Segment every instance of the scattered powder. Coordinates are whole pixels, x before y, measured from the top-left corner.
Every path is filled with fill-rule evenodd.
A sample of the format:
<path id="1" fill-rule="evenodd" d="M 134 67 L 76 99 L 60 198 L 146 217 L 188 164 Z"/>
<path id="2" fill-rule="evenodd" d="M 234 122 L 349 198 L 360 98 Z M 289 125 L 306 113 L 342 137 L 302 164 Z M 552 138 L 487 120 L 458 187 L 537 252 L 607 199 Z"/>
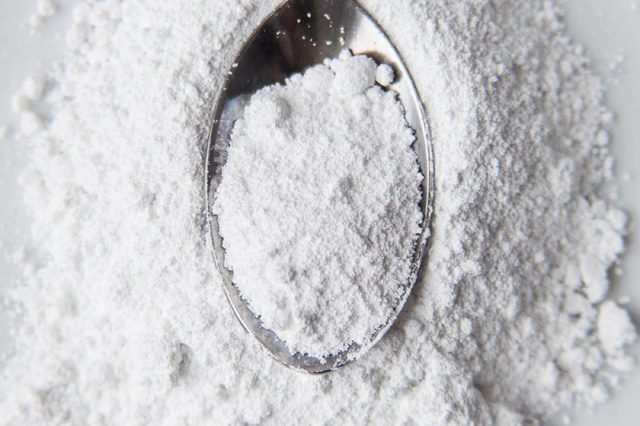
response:
<path id="1" fill-rule="evenodd" d="M 29 21 L 30 26 L 34 29 L 35 29 L 41 26 L 43 22 L 43 18 L 39 15 L 37 14 L 33 14 L 35 15 L 30 16 Z"/>
<path id="2" fill-rule="evenodd" d="M 630 303 L 631 303 L 631 298 L 628 296 L 623 296 L 618 299 L 618 303 L 621 305 L 626 305 Z"/>
<path id="3" fill-rule="evenodd" d="M 0 142 L 7 138 L 7 137 L 9 134 L 9 129 L 7 126 L 1 125 L 0 126 Z"/>
<path id="4" fill-rule="evenodd" d="M 375 83 L 378 66 L 367 56 L 352 56 L 345 50 L 338 59 L 329 60 L 287 80 L 286 84 L 266 87 L 253 95 L 233 130 L 227 160 L 212 211 L 218 216 L 226 254 L 225 260 L 243 297 L 265 326 L 286 342 L 292 354 L 301 353 L 320 358 L 346 350 L 353 344 L 366 346 L 379 328 L 385 326 L 402 300 L 409 282 L 412 259 L 422 219 L 420 207 L 422 177 L 412 148 L 415 138 L 403 115 L 403 109 L 394 92 L 385 92 Z"/>
<path id="5" fill-rule="evenodd" d="M 21 112 L 26 110 L 30 107 L 31 103 L 29 99 L 25 94 L 21 92 L 16 92 L 13 96 L 11 100 L 11 106 L 14 112 Z"/>
<path id="6" fill-rule="evenodd" d="M 39 75 L 28 78 L 23 84 L 22 91 L 25 96 L 32 101 L 37 101 L 43 96 L 47 81 L 44 75 Z"/>
<path id="7" fill-rule="evenodd" d="M 37 11 L 40 16 L 47 17 L 53 16 L 57 11 L 55 4 L 50 0 L 40 0 L 37 5 Z"/>
<path id="8" fill-rule="evenodd" d="M 58 12 L 55 3 L 50 0 L 40 0 L 37 4 L 37 8 L 36 13 L 29 18 L 29 22 L 32 27 L 36 28 L 42 25 L 45 19 L 54 15 Z"/>
<path id="9" fill-rule="evenodd" d="M 381 342 L 357 362 L 331 374 L 314 377 L 285 369 L 260 351 L 258 343 L 244 333 L 228 307 L 205 240 L 202 156 L 213 106 L 226 71 L 244 40 L 279 1 L 167 0 L 116 0 L 87 4 L 77 13 L 87 20 L 74 25 L 67 38 L 69 50 L 63 62 L 52 69 L 49 99 L 51 114 L 35 137 L 22 136 L 30 152 L 30 163 L 22 178 L 28 210 L 33 213 L 32 242 L 22 283 L 7 294 L 16 311 L 16 353 L 7 360 L 0 384 L 0 424 L 202 424 L 206 423 L 331 424 L 534 424 L 569 406 L 599 404 L 617 387 L 629 366 L 628 346 L 637 336 L 624 310 L 606 301 L 607 273 L 623 249 L 624 215 L 611 207 L 606 197 L 612 162 L 607 147 L 597 143 L 599 133 L 608 132 L 613 118 L 603 105 L 603 89 L 582 50 L 570 41 L 552 1 L 539 0 L 459 0 L 440 2 L 426 0 L 362 1 L 397 43 L 422 95 L 432 131 L 436 163 L 436 201 L 432 242 L 425 270 L 402 316 Z"/>
<path id="10" fill-rule="evenodd" d="M 39 132 L 43 127 L 43 123 L 40 117 L 36 113 L 27 110 L 22 112 L 20 118 L 20 129 L 22 133 L 26 136 L 32 136 Z"/>

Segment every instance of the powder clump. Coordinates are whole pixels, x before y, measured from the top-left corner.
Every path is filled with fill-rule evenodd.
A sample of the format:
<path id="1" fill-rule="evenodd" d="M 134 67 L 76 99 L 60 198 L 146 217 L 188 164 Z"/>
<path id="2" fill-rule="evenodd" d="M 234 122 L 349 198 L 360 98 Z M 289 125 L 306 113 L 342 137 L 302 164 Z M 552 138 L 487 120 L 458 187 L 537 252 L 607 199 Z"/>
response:
<path id="1" fill-rule="evenodd" d="M 47 81 L 45 76 L 41 75 L 29 77 L 23 84 L 22 90 L 25 96 L 32 101 L 37 101 L 41 99 L 45 90 Z"/>
<path id="2" fill-rule="evenodd" d="M 598 335 L 601 342 L 606 353 L 611 354 L 621 353 L 626 346 L 634 342 L 637 336 L 635 328 L 631 321 L 627 311 L 621 308 L 614 301 L 606 301 L 600 306 L 598 315 L 597 326 Z"/>
<path id="3" fill-rule="evenodd" d="M 421 176 L 412 146 L 415 138 L 403 115 L 403 109 L 394 92 L 386 92 L 374 84 L 378 67 L 372 59 L 343 52 L 338 59 L 331 59 L 287 80 L 285 84 L 263 88 L 251 97 L 241 119 L 235 123 L 221 181 L 212 210 L 219 218 L 220 231 L 226 253 L 225 262 L 234 274 L 234 283 L 264 325 L 286 342 L 292 354 L 301 353 L 320 358 L 346 350 L 352 345 L 366 346 L 379 328 L 384 327 L 403 300 L 409 285 L 412 258 L 422 218 L 419 206 Z"/>

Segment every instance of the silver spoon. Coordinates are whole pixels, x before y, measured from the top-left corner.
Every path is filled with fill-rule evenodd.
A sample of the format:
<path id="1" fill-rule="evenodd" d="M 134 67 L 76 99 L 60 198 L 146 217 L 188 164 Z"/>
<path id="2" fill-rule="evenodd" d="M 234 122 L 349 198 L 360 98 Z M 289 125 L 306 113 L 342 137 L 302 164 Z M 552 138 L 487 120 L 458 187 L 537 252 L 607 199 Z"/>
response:
<path id="1" fill-rule="evenodd" d="M 429 132 L 422 104 L 408 70 L 395 47 L 382 29 L 360 5 L 352 0 L 290 0 L 283 3 L 262 23 L 245 44 L 231 68 L 216 107 L 206 159 L 206 191 L 209 223 L 215 261 L 222 278 L 226 295 L 235 314 L 246 330 L 256 338 L 272 357 L 286 366 L 312 373 L 322 373 L 334 370 L 354 360 L 378 342 L 394 322 L 402 309 L 418 276 L 430 231 L 434 193 L 433 180 L 434 167 Z M 421 235 L 413 249 L 412 268 L 406 283 L 399 283 L 406 289 L 398 302 L 392 317 L 379 326 L 369 341 L 362 345 L 353 345 L 346 350 L 322 360 L 302 354 L 291 355 L 286 345 L 274 332 L 263 327 L 260 321 L 245 303 L 233 282 L 233 274 L 224 264 L 225 255 L 219 230 L 218 219 L 211 211 L 227 157 L 230 135 L 236 120 L 242 116 L 242 104 L 251 94 L 263 87 L 277 83 L 283 83 L 288 76 L 301 72 L 314 65 L 322 63 L 326 58 L 338 56 L 343 49 L 349 49 L 355 54 L 366 54 L 378 62 L 391 65 L 396 73 L 396 79 L 389 89 L 396 91 L 405 109 L 407 121 L 415 131 L 417 140 L 414 147 L 424 179 L 423 183 L 421 207 L 424 217 Z"/>

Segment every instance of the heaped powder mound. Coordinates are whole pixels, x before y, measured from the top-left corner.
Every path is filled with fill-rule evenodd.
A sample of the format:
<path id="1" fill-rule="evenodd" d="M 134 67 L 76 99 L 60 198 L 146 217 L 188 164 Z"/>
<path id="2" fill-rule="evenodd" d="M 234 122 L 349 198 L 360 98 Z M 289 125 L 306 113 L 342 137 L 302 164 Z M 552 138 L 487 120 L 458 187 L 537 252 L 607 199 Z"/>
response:
<path id="1" fill-rule="evenodd" d="M 311 355 L 319 359 L 347 350 L 353 344 L 364 346 L 392 318 L 410 283 L 412 261 L 422 219 L 420 207 L 422 176 L 412 147 L 416 137 L 403 116 L 403 108 L 393 91 L 386 92 L 375 83 L 378 66 L 367 56 L 352 56 L 345 50 L 340 57 L 311 68 L 302 75 L 294 75 L 283 85 L 270 86 L 253 95 L 232 132 L 227 161 L 222 171 L 222 181 L 217 191 L 213 212 L 219 216 L 220 232 L 226 252 L 225 261 L 234 274 L 234 283 L 262 324 L 286 342 L 290 352 Z"/>
<path id="2" fill-rule="evenodd" d="M 33 216 L 32 239 L 24 263 L 24 279 L 7 296 L 22 319 L 16 322 L 16 351 L 5 364 L 0 387 L 0 424 L 260 424 L 531 424 L 573 405 L 592 405 L 606 400 L 633 364 L 628 348 L 637 335 L 626 311 L 608 299 L 608 272 L 623 250 L 626 218 L 607 198 L 606 185 L 612 178 L 612 160 L 607 146 L 612 117 L 603 103 L 603 88 L 582 51 L 567 36 L 553 1 L 537 0 L 361 1 L 391 36 L 411 70 L 428 115 L 434 147 L 436 192 L 433 232 L 427 266 L 400 319 L 380 343 L 357 362 L 331 374 L 313 377 L 285 369 L 260 352 L 258 343 L 243 332 L 228 306 L 205 239 L 202 153 L 219 88 L 241 44 L 280 1 L 166 0 L 115 0 L 78 5 L 65 59 L 50 71 L 42 100 L 17 103 L 24 115 L 22 137 L 31 157 L 22 179 L 27 207 Z M 39 116 L 40 107 L 49 107 L 51 115 Z"/>

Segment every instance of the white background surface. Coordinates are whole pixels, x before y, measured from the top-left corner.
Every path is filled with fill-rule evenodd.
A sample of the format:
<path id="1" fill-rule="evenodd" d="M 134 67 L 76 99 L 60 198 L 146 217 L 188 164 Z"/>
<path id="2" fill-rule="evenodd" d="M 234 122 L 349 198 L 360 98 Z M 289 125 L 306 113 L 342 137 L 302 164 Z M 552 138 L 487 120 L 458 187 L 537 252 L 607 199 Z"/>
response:
<path id="1" fill-rule="evenodd" d="M 637 325 L 640 319 L 640 286 L 636 285 L 640 272 L 639 222 L 640 218 L 640 75 L 640 0 L 564 0 L 570 32 L 576 40 L 585 45 L 596 67 L 607 83 L 609 104 L 617 116 L 613 145 L 618 163 L 618 175 L 630 178 L 620 180 L 621 203 L 631 215 L 632 234 L 629 238 L 629 248 L 622 265 L 624 276 L 616 283 L 613 291 L 616 298 L 631 296 L 629 306 Z M 61 14 L 45 20 L 45 25 L 34 34 L 28 23 L 29 16 L 35 12 L 37 0 L 0 0 L 0 125 L 8 125 L 14 129 L 19 123 L 17 114 L 13 113 L 10 106 L 11 95 L 19 88 L 24 78 L 48 67 L 52 61 L 62 59 L 64 43 L 63 31 L 68 24 L 72 0 L 57 0 Z M 21 202 L 21 194 L 17 181 L 18 173 L 24 165 L 23 148 L 10 138 L 0 142 L 0 291 L 19 275 L 8 260 L 18 248 L 19 237 L 29 231 Z M 605 425 L 640 426 L 640 369 L 636 369 L 626 382 L 624 388 L 606 405 L 598 407 L 594 413 L 582 411 L 575 414 L 573 424 L 588 426 Z M 6 315 L 0 308 L 0 352 L 5 352 L 10 347 Z"/>

